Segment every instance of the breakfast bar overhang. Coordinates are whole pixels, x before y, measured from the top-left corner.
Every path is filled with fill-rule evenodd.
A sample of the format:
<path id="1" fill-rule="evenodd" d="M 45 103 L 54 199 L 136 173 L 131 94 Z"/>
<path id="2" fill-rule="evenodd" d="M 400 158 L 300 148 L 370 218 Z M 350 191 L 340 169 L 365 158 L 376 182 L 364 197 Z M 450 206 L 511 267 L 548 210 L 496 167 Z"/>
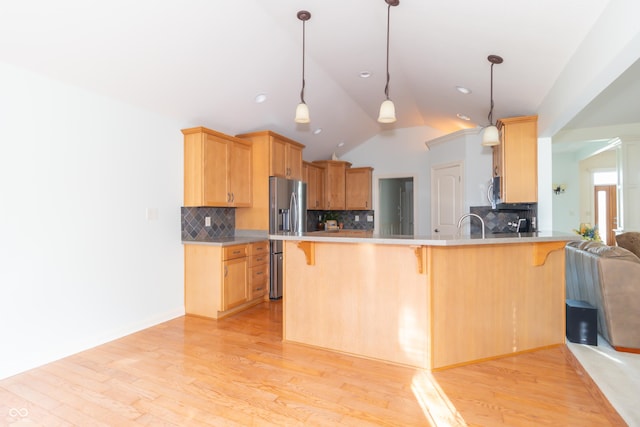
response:
<path id="1" fill-rule="evenodd" d="M 306 233 L 299 235 L 271 235 L 270 239 L 284 240 L 283 340 L 379 360 L 430 370 L 438 370 L 562 344 L 565 339 L 565 244 L 575 236 L 557 233 L 529 233 L 488 236 L 484 239 L 472 237 L 451 237 L 377 236 L 367 232 L 342 231 Z"/>

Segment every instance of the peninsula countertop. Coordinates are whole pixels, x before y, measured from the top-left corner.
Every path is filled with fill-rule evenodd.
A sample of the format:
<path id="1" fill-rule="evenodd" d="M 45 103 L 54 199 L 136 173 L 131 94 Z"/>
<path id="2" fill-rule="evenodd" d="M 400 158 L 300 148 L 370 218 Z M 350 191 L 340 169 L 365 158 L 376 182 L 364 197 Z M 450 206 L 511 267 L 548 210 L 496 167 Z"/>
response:
<path id="1" fill-rule="evenodd" d="M 371 231 L 361 230 L 343 230 L 334 231 L 318 231 L 299 234 L 287 233 L 269 235 L 269 240 L 298 241 L 344 243 L 363 243 L 397 245 L 440 246 L 511 244 L 580 240 L 580 236 L 573 234 L 551 231 L 541 231 L 530 233 L 510 233 L 488 234 L 483 239 L 481 235 L 427 235 L 423 236 L 409 235 L 385 235 L 375 234 Z"/>

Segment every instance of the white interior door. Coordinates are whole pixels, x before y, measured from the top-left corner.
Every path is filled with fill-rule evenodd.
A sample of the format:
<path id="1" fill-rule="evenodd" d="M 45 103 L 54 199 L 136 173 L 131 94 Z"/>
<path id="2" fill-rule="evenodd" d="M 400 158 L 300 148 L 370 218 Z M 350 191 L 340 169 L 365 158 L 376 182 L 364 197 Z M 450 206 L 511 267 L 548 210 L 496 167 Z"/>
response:
<path id="1" fill-rule="evenodd" d="M 457 222 L 462 214 L 463 204 L 463 200 L 462 184 L 463 178 L 462 174 L 463 168 L 462 163 L 455 163 L 443 165 L 433 167 L 431 171 L 431 230 L 433 234 L 451 235 L 455 235 L 457 231 Z"/>

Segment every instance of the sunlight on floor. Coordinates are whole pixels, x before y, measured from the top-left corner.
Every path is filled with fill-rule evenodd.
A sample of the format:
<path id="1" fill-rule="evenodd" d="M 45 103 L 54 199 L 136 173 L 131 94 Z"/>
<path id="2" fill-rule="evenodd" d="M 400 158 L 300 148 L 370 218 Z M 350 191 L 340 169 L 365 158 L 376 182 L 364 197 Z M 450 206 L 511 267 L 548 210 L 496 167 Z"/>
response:
<path id="1" fill-rule="evenodd" d="M 422 370 L 413 377 L 411 388 L 429 422 L 434 426 L 450 427 L 461 426 L 466 426 L 467 424 L 430 373 Z"/>

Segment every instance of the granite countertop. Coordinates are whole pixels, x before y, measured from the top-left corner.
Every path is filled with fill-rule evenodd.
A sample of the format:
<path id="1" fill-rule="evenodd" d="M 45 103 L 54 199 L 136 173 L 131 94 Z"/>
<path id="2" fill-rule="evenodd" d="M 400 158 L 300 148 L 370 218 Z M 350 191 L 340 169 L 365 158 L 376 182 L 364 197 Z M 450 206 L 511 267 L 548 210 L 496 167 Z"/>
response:
<path id="1" fill-rule="evenodd" d="M 449 246 L 472 245 L 511 244 L 524 243 L 580 240 L 580 236 L 566 233 L 541 231 L 532 233 L 511 233 L 487 234 L 484 239 L 479 235 L 464 235 L 460 236 L 452 235 L 411 236 L 399 235 L 376 235 L 372 231 L 356 230 L 340 230 L 336 231 L 320 231 L 297 234 L 279 234 L 269 235 L 270 240 L 308 241 L 340 243 L 368 243 L 381 244 L 404 245 Z"/>

